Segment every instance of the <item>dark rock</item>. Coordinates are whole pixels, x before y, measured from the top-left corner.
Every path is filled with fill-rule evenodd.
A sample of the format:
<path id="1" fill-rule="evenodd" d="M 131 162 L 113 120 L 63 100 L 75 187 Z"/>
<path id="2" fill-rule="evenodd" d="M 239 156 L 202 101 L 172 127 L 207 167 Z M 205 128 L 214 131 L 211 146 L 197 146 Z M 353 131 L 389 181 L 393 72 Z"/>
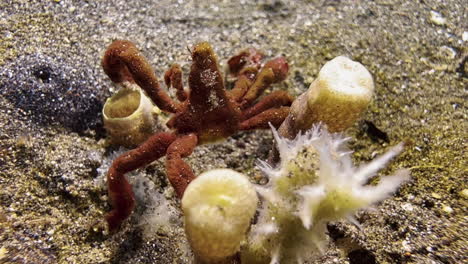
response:
<path id="1" fill-rule="evenodd" d="M 365 249 L 359 249 L 351 251 L 348 255 L 349 261 L 352 264 L 377 264 L 376 259 L 373 253 Z"/>
<path id="2" fill-rule="evenodd" d="M 101 126 L 101 111 L 106 92 L 94 79 L 98 74 L 89 69 L 78 68 L 61 58 L 54 58 L 39 54 L 34 54 L 20 57 L 5 67 L 0 73 L 0 93 L 16 107 L 23 110 L 25 114 L 34 122 L 43 126 L 60 125 L 73 131 L 80 132 L 89 128 L 98 130 Z"/>

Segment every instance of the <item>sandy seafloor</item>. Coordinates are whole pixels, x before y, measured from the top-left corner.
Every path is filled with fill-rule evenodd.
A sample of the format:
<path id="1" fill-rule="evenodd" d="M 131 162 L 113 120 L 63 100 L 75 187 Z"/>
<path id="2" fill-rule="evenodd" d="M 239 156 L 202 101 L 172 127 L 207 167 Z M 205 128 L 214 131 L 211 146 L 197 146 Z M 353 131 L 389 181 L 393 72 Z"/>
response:
<path id="1" fill-rule="evenodd" d="M 393 196 L 369 211 L 356 213 L 361 229 L 346 222 L 329 223 L 330 244 L 323 256 L 308 263 L 467 263 L 468 241 L 467 198 L 467 99 L 468 11 L 466 1 L 400 1 L 386 0 L 364 1 L 171 1 L 80 1 L 76 0 L 0 1 L 0 263 L 190 263 L 191 259 L 179 214 L 171 219 L 170 228 L 147 232 L 145 205 L 154 199 L 153 192 L 163 193 L 175 207 L 178 203 L 167 184 L 162 161 L 158 161 L 130 176 L 133 181 L 144 181 L 149 191 L 139 197 L 137 210 L 118 233 L 109 236 L 101 227 L 104 215 L 109 209 L 105 186 L 102 182 L 103 171 L 119 148 L 107 146 L 100 113 L 104 101 L 116 89 L 100 68 L 100 60 L 107 45 L 117 38 L 134 41 L 154 66 L 159 76 L 174 62 L 181 63 L 186 74 L 190 63 L 188 48 L 198 41 L 210 40 L 223 64 L 230 55 L 251 46 L 264 50 L 270 56 L 284 54 L 290 63 L 290 74 L 285 83 L 275 87 L 297 95 L 306 90 L 324 63 L 338 55 L 345 55 L 364 64 L 374 76 L 376 88 L 375 99 L 362 118 L 374 124 L 388 135 L 389 143 L 370 137 L 362 120 L 345 132 L 352 138 L 349 146 L 355 153 L 355 162 L 367 161 L 401 141 L 407 142 L 406 150 L 380 174 L 390 174 L 398 168 L 411 168 L 412 179 Z M 228 167 L 247 174 L 255 182 L 264 181 L 255 166 L 256 159 L 265 159 L 272 142 L 270 131 L 241 132 L 219 144 L 198 147 L 188 160 L 197 174 L 209 169 Z"/>

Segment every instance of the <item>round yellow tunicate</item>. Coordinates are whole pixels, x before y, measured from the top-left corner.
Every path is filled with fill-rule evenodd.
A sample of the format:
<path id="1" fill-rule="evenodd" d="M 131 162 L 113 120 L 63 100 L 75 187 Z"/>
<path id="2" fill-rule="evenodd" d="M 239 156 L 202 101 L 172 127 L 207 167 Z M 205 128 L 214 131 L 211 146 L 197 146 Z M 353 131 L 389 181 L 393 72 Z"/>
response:
<path id="1" fill-rule="evenodd" d="M 233 255 L 239 251 L 241 242 L 245 239 L 245 235 L 250 225 L 250 222 L 256 210 L 258 199 L 254 186 L 250 183 L 246 176 L 229 169 L 216 169 L 202 174 L 192 181 L 187 188 L 182 199 L 182 208 L 184 213 L 185 225 L 185 229 L 187 236 L 195 255 L 201 260 L 206 263 L 216 263 Z"/>

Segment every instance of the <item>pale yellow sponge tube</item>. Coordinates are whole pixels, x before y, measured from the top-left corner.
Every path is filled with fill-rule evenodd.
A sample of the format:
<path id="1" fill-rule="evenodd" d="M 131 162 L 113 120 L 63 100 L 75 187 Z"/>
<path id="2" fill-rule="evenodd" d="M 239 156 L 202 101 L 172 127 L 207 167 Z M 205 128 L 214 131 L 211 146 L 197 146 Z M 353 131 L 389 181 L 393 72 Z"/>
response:
<path id="1" fill-rule="evenodd" d="M 133 147 L 143 142 L 153 134 L 153 130 L 159 109 L 154 105 L 149 97 L 136 84 L 125 82 L 119 90 L 112 97 L 108 98 L 102 110 L 104 126 L 109 136 L 111 143 L 121 145 L 127 147 Z"/>
<path id="2" fill-rule="evenodd" d="M 338 56 L 324 65 L 320 71 L 317 78 L 314 80 L 307 91 L 296 99 L 290 109 L 290 114 L 278 131 L 281 136 L 292 139 L 300 131 L 305 131 L 311 128 L 313 124 L 320 122 L 326 124 L 329 131 L 334 132 L 342 131 L 351 126 L 360 116 L 372 99 L 374 91 L 374 85 L 372 77 L 368 70 L 360 63 L 343 56 Z"/>
<path id="3" fill-rule="evenodd" d="M 186 190 L 182 199 L 182 207 L 184 214 L 186 234 L 193 250 L 198 260 L 204 263 L 219 263 L 237 253 L 248 229 L 252 218 L 256 211 L 258 199 L 254 186 L 250 183 L 246 176 L 229 169 L 216 169 L 204 173 L 200 175 L 190 183 Z"/>

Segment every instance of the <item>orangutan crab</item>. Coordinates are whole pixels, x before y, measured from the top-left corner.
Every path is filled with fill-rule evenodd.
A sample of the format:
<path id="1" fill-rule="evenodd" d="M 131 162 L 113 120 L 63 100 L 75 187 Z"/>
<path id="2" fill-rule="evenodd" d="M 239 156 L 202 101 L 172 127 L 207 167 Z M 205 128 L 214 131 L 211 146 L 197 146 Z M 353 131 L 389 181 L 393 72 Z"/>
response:
<path id="1" fill-rule="evenodd" d="M 131 186 L 124 177 L 125 173 L 146 165 L 166 155 L 166 168 L 168 180 L 181 198 L 185 189 L 194 177 L 193 170 L 181 159 L 190 155 L 197 145 L 226 138 L 239 130 L 266 129 L 271 122 L 275 127 L 279 126 L 288 114 L 293 98 L 284 91 L 275 91 L 264 97 L 257 103 L 252 105 L 264 90 L 274 83 L 285 80 L 288 70 L 288 65 L 283 56 L 269 61 L 261 68 L 260 61 L 262 54 L 252 49 L 244 51 L 230 59 L 228 63 L 230 70 L 237 78 L 234 88 L 226 91 L 214 52 L 209 44 L 205 42 L 199 43 L 191 50 L 192 64 L 188 81 L 190 89 L 187 93 L 183 88 L 181 67 L 174 65 L 164 74 L 166 86 L 175 88 L 178 102 L 173 101 L 161 87 L 153 70 L 145 58 L 141 56 L 135 45 L 129 41 L 117 40 L 110 45 L 105 53 L 102 63 L 105 72 L 113 82 L 118 83 L 126 81 L 133 82 L 142 88 L 161 110 L 174 114 L 167 124 L 173 131 L 156 133 L 138 147 L 121 155 L 114 161 L 107 174 L 108 191 L 113 209 L 106 217 L 110 230 L 115 230 L 132 212 L 135 202 Z"/>

